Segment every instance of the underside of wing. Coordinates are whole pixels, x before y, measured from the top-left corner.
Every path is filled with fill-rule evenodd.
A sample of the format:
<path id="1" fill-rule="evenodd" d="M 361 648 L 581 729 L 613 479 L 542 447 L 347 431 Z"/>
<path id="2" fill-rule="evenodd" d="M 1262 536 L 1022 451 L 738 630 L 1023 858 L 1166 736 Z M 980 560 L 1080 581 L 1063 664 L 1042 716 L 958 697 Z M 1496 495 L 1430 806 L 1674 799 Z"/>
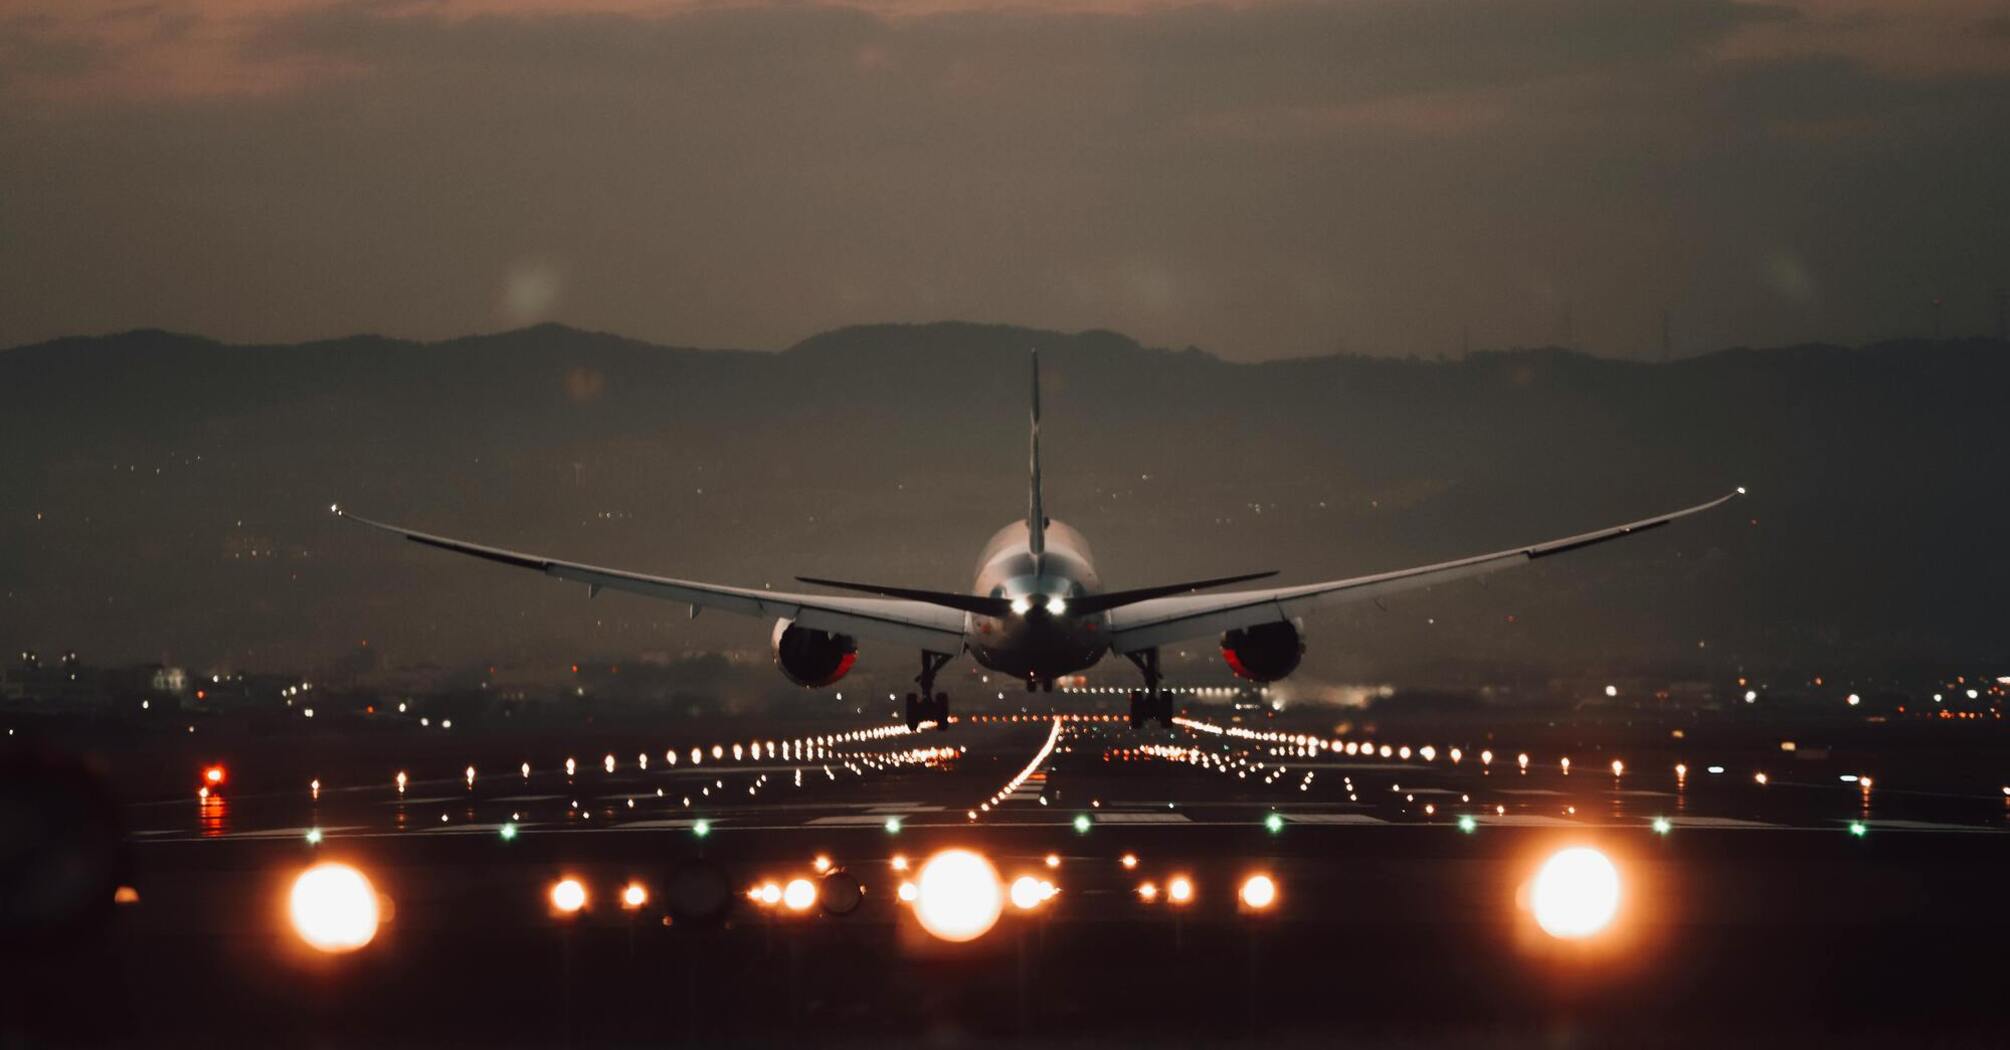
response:
<path id="1" fill-rule="evenodd" d="M 789 619 L 806 628 L 880 640 L 936 652 L 953 653 L 961 650 L 965 618 L 964 612 L 925 602 L 892 598 L 815 595 L 736 587 L 643 574 L 571 562 L 449 538 L 359 517 L 337 507 L 330 509 L 342 519 L 401 536 L 411 542 L 587 585 L 590 591 L 617 590 L 690 605 L 693 609 L 710 608 L 752 617 Z"/>
<path id="2" fill-rule="evenodd" d="M 1112 645 L 1118 652 L 1132 652 L 1243 627 L 1289 619 L 1323 607 L 1471 577 L 1636 534 L 1714 508 L 1742 494 L 1743 488 L 1711 501 L 1642 520 L 1531 545 L 1434 564 L 1354 578 L 1273 589 L 1163 597 L 1118 608 L 1110 613 L 1109 628 Z"/>

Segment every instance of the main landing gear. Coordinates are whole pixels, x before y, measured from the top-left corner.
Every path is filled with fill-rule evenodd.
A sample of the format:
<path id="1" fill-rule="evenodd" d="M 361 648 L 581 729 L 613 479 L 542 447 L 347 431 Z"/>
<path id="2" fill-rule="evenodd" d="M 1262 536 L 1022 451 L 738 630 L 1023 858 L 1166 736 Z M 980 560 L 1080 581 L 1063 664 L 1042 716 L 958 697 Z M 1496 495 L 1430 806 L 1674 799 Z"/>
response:
<path id="1" fill-rule="evenodd" d="M 946 731 L 949 727 L 949 699 L 946 692 L 935 692 L 934 687 L 935 675 L 954 655 L 924 651 L 922 656 L 922 669 L 916 680 L 919 686 L 919 693 L 909 692 L 905 695 L 904 714 L 906 725 L 910 732 L 916 731 L 922 721 L 934 721 L 938 730 Z"/>
<path id="2" fill-rule="evenodd" d="M 1172 724 L 1173 708 L 1171 695 L 1163 690 L 1160 685 L 1158 650 L 1153 648 L 1137 652 L 1128 652 L 1123 654 L 1139 668 L 1145 679 L 1145 689 L 1132 691 L 1129 695 L 1129 716 L 1132 729 L 1142 729 L 1149 720 L 1157 719 L 1161 725 L 1169 728 Z"/>

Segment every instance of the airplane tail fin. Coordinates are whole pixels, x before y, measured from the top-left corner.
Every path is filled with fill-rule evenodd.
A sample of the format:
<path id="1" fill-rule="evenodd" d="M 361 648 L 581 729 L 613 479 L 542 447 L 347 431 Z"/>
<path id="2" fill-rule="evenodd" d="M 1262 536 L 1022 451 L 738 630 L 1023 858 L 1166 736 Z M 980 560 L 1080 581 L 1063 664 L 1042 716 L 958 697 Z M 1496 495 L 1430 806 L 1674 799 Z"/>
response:
<path id="1" fill-rule="evenodd" d="M 1040 401 L 1039 392 L 1039 369 L 1036 348 L 1030 351 L 1031 369 L 1030 458 L 1029 504 L 1027 521 L 1029 550 L 1036 558 L 1044 553 L 1044 533 L 1047 521 L 1043 506 L 1039 443 Z"/>

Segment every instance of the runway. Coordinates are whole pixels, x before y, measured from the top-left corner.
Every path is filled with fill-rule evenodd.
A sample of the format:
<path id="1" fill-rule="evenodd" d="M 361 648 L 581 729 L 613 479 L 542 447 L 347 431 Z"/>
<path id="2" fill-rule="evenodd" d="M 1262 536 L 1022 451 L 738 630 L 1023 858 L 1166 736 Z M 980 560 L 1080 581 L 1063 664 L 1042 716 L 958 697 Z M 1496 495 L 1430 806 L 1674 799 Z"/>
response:
<path id="1" fill-rule="evenodd" d="M 82 1013 L 66 998 L 27 998 L 28 1013 L 83 1042 L 197 1042 L 218 1003 L 282 1040 L 333 1031 L 336 1044 L 695 1040 L 707 1044 L 928 1038 L 938 1042 L 1209 1039 L 1461 1043 L 1555 1036 L 1608 1043 L 1648 1023 L 1672 1041 L 1757 1027 L 1785 1042 L 1887 1042 L 1930 1017 L 1934 1032 L 1983 1036 L 1993 1028 L 1994 947 L 2010 929 L 2010 796 L 1986 791 L 1988 752 L 1951 762 L 1944 747 L 1887 748 L 1875 760 L 1851 744 L 1782 750 L 1777 731 L 1670 734 L 1663 728 L 1385 725 L 1370 732 L 1197 708 L 1171 728 L 1136 731 L 1106 715 L 972 714 L 944 733 L 877 723 L 821 722 L 764 737 L 755 725 L 721 725 L 683 738 L 628 732 L 468 736 L 258 748 L 181 768 L 187 791 L 126 794 L 127 884 L 136 897 L 38 980 L 93 973 L 106 1008 Z M 950 846 L 981 851 L 1006 882 L 1026 874 L 1052 883 L 1054 898 L 961 945 L 923 934 L 901 890 L 927 856 Z M 364 950 L 325 958 L 303 950 L 276 914 L 287 879 L 320 859 L 357 865 L 390 903 L 388 922 Z M 1624 878 L 1624 903 L 1609 935 L 1568 943 L 1540 932 L 1526 900 L 1543 858 L 1574 844 L 1603 850 Z M 865 897 L 843 916 L 763 903 L 762 887 L 836 870 L 858 879 Z M 732 897 L 724 914 L 701 922 L 671 904 L 671 883 L 694 869 L 717 874 Z M 547 895 L 565 877 L 580 882 L 588 906 L 559 915 Z M 1251 909 L 1240 888 L 1259 873 L 1275 881 L 1276 902 Z M 649 903 L 622 908 L 619 894 L 639 884 Z"/>

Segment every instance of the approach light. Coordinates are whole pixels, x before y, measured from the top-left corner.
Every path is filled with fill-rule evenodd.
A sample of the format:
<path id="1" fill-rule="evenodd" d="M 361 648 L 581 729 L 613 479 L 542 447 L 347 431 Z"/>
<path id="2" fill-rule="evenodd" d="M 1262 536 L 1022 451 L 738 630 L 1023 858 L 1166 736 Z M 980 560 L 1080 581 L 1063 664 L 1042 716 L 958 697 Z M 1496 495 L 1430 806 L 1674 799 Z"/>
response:
<path id="1" fill-rule="evenodd" d="M 1537 924 L 1546 932 L 1559 939 L 1581 939 L 1597 934 L 1608 926 L 1617 913 L 1621 894 L 1620 878 L 1617 869 L 1604 854 L 1593 848 L 1579 846 L 1560 850 L 1543 863 L 1530 887 L 1529 902 Z"/>
<path id="2" fill-rule="evenodd" d="M 587 902 L 587 892 L 583 884 L 575 878 L 566 877 L 553 884 L 549 892 L 549 902 L 558 914 L 571 915 L 583 909 Z"/>
<path id="3" fill-rule="evenodd" d="M 1004 895 L 996 869 L 982 855 L 966 849 L 952 848 L 937 853 L 923 864 L 917 879 L 916 917 L 927 932 L 945 941 L 966 942 L 980 937 L 994 926 L 1003 909 Z"/>
<path id="4" fill-rule="evenodd" d="M 289 897 L 289 917 L 297 935 L 312 948 L 327 953 L 344 953 L 362 948 L 373 939 L 380 921 L 378 897 L 370 881 L 357 869 L 345 864 L 330 862 L 315 865 L 303 872 L 294 880 Z"/>
<path id="5" fill-rule="evenodd" d="M 815 905 L 817 897 L 817 889 L 814 883 L 805 878 L 797 877 L 789 881 L 783 889 L 781 898 L 783 905 L 793 912 L 803 912 Z"/>
<path id="6" fill-rule="evenodd" d="M 1251 911 L 1263 911 L 1274 905 L 1278 894 L 1277 886 L 1272 878 L 1263 874 L 1249 876 L 1241 885 L 1238 896 L 1243 906 Z"/>

